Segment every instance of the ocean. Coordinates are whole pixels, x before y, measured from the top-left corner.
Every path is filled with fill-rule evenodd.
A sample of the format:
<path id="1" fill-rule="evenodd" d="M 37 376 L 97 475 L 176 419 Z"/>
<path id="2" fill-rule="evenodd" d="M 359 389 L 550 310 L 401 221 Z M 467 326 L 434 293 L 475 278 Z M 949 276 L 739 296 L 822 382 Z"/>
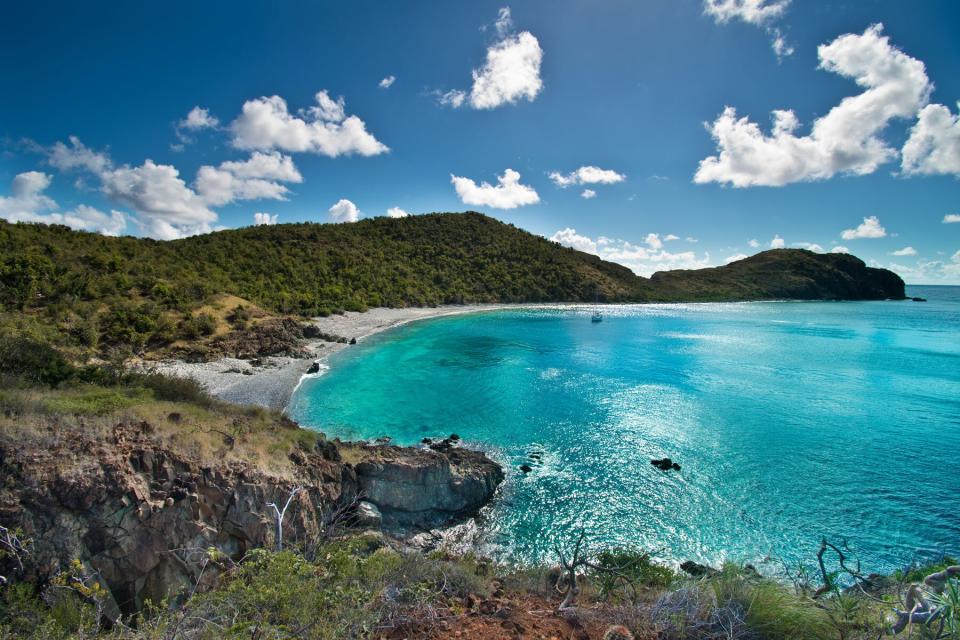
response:
<path id="1" fill-rule="evenodd" d="M 375 336 L 333 356 L 329 372 L 303 382 L 287 410 L 300 424 L 342 439 L 388 438 L 404 446 L 457 433 L 468 446 L 481 448 L 505 466 L 507 478 L 495 501 L 478 519 L 482 550 L 510 563 L 552 561 L 554 542 L 567 543 L 583 530 L 591 549 L 625 546 L 647 550 L 664 561 L 750 562 L 769 571 L 813 563 L 821 537 L 848 544 L 867 572 L 883 572 L 960 549 L 960 287 L 908 287 L 908 295 L 927 297 L 928 302 L 770 302 L 604 306 L 604 322 L 591 323 L 589 307 L 496 311 L 416 322 Z M 670 456 L 682 469 L 661 472 L 650 460 Z"/>

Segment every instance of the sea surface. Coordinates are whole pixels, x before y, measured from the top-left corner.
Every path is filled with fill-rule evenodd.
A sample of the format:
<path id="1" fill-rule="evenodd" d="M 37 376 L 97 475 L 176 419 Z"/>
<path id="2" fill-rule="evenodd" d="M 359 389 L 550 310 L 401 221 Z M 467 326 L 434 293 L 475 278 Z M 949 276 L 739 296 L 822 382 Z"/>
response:
<path id="1" fill-rule="evenodd" d="M 630 546 L 652 551 L 662 560 L 718 563 L 728 559 L 775 568 L 812 563 L 821 537 L 850 545 L 867 571 L 888 571 L 913 561 L 960 553 L 960 287 L 908 287 L 908 294 L 929 298 L 927 302 L 784 302 L 607 306 L 602 323 L 591 323 L 589 308 L 496 311 L 417 322 L 373 337 L 332 357 L 330 371 L 302 383 L 287 412 L 302 424 L 342 439 L 390 438 L 403 446 L 456 433 L 469 445 L 482 448 L 507 468 L 507 481 L 478 522 L 484 549 L 502 559 L 521 563 L 551 560 L 553 542 L 568 543 L 582 528 L 591 547 Z M 681 471 L 661 472 L 649 462 L 665 455 L 680 463 Z"/>

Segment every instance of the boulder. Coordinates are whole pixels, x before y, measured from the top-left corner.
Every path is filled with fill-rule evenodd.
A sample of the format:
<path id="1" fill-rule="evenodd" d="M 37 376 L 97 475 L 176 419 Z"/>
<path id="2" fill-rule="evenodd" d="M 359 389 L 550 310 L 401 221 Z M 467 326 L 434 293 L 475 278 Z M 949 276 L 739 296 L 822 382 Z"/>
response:
<path id="1" fill-rule="evenodd" d="M 356 509 L 355 520 L 355 526 L 359 528 L 368 529 L 378 529 L 382 526 L 383 518 L 378 506 L 366 500 L 358 502 Z"/>

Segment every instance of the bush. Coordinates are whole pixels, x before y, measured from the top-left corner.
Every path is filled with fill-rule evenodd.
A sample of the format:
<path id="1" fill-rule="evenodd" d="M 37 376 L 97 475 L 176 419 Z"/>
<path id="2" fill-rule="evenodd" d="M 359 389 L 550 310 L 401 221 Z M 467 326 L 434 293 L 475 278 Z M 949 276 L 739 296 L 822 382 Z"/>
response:
<path id="1" fill-rule="evenodd" d="M 76 371 L 56 349 L 45 343 L 26 337 L 9 335 L 0 337 L 0 371 L 9 376 L 21 378 L 30 383 L 40 383 L 50 386 L 55 386 L 73 377 Z"/>
<path id="2" fill-rule="evenodd" d="M 186 402 L 209 408 L 217 402 L 209 395 L 202 385 L 192 378 L 183 378 L 154 373 L 147 374 L 130 374 L 125 377 L 125 382 L 130 385 L 142 387 L 151 391 L 155 399 L 163 401 L 180 402 Z"/>
<path id="3" fill-rule="evenodd" d="M 597 568 L 591 570 L 590 579 L 595 584 L 601 598 L 608 599 L 625 595 L 629 597 L 633 595 L 633 588 L 644 587 L 668 588 L 675 578 L 674 572 L 670 568 L 654 563 L 647 552 L 625 549 L 598 553 L 596 564 Z"/>

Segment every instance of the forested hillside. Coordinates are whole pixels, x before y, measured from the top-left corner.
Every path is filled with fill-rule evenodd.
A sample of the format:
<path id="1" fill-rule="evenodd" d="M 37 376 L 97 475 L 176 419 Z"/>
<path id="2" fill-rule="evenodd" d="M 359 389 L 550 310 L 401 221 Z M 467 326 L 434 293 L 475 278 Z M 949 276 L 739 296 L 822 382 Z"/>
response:
<path id="1" fill-rule="evenodd" d="M 308 317 L 377 306 L 399 307 L 483 302 L 614 301 L 734 300 L 773 298 L 894 298 L 903 296 L 903 282 L 891 272 L 868 268 L 854 256 L 816 254 L 799 250 L 774 250 L 722 268 L 656 274 L 652 280 L 639 277 L 624 267 L 560 245 L 483 215 L 474 213 L 365 219 L 355 224 L 294 224 L 242 228 L 167 242 L 129 237 L 114 238 L 53 226 L 0 223 L 0 312 L 6 315 L 4 324 L 44 334 L 43 341 L 89 353 L 121 350 L 135 353 L 232 329 L 243 329 L 258 318 L 275 315 Z M 220 315 L 209 312 L 212 298 L 219 300 Z"/>

